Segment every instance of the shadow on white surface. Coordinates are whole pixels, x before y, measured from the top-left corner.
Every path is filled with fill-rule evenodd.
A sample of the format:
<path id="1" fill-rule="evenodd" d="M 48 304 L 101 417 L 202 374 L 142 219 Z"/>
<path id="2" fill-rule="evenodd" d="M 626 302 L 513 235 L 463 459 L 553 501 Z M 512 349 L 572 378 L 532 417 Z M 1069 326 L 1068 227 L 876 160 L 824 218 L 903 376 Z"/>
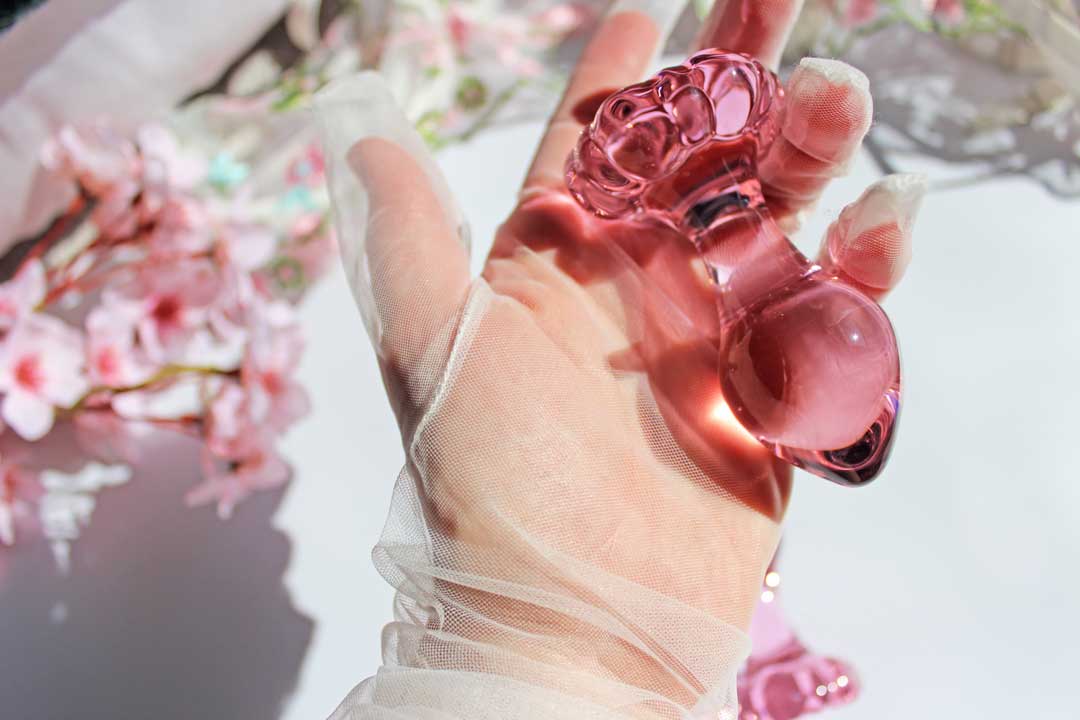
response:
<path id="1" fill-rule="evenodd" d="M 290 541 L 270 523 L 283 492 L 263 493 L 242 504 L 229 522 L 220 521 L 212 508 L 187 509 L 182 497 L 199 479 L 197 449 L 190 439 L 163 434 L 150 440 L 129 484 L 102 492 L 90 526 L 73 548 L 71 572 L 65 577 L 58 573 L 47 545 L 36 537 L 3 552 L 0 579 L 0 717 L 13 720 L 145 720 L 269 720 L 279 716 L 284 699 L 292 692 L 311 636 L 313 622 L 296 610 L 281 581 L 290 557 Z"/>

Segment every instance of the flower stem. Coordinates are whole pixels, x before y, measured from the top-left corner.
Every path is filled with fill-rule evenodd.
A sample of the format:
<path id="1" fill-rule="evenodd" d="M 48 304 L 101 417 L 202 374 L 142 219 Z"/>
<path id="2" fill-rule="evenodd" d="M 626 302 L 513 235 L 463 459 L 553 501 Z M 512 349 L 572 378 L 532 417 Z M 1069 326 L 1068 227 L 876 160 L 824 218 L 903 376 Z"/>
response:
<path id="1" fill-rule="evenodd" d="M 114 387 L 105 385 L 96 386 L 87 391 L 76 403 L 66 410 L 66 414 L 74 414 L 86 408 L 88 400 L 98 394 L 109 392 L 115 394 L 138 391 L 172 380 L 184 375 L 196 375 L 230 377 L 236 377 L 239 373 L 238 369 L 227 370 L 211 366 L 185 365 L 165 365 L 149 378 L 142 382 L 127 386 Z"/>

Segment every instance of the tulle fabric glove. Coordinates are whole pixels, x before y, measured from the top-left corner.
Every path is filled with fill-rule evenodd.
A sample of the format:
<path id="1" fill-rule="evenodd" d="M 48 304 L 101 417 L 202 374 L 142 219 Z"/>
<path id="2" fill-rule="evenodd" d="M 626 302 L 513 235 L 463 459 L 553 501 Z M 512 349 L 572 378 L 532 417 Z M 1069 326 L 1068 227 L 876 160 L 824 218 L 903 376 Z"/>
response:
<path id="1" fill-rule="evenodd" d="M 792 473 L 743 431 L 723 403 L 716 375 L 715 303 L 690 243 L 623 224 L 599 221 L 579 208 L 563 188 L 563 165 L 582 127 L 575 111 L 585 100 L 641 79 L 680 9 L 679 3 L 617 3 L 590 42 L 527 174 L 519 204 L 499 231 L 481 278 L 469 280 L 465 225 L 437 168 L 377 74 L 366 74 L 328 86 L 318 101 L 344 262 L 400 425 L 407 458 L 374 559 L 381 572 L 398 590 L 394 621 L 384 630 L 384 666 L 350 695 L 334 715 L 337 720 L 429 718 L 469 720 L 736 717 L 736 672 L 748 653 L 747 629 L 763 575 L 775 549 Z M 790 78 L 784 137 L 760 169 L 777 214 L 792 221 L 855 153 L 870 122 L 871 104 L 865 77 L 841 63 L 809 60 Z M 918 179 L 905 177 L 882 180 L 847 210 L 830 231 L 823 257 L 882 294 L 899 279 L 909 254 L 911 220 L 922 189 Z M 798 2 L 720 3 L 708 23 L 700 44 L 750 52 L 772 65 L 798 10 Z"/>

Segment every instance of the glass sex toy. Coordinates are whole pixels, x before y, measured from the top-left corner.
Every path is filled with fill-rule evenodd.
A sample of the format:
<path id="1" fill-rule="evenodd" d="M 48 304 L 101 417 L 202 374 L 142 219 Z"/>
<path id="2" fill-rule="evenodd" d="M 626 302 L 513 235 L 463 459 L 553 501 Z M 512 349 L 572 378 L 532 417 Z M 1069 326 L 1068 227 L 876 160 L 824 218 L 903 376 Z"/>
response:
<path id="1" fill-rule="evenodd" d="M 583 133 L 567 165 L 567 185 L 579 203 L 599 217 L 672 228 L 695 245 L 715 285 L 721 329 L 718 369 L 726 402 L 745 429 L 784 460 L 846 486 L 867 483 L 882 470 L 893 441 L 900 401 L 899 354 L 891 324 L 878 304 L 835 272 L 811 262 L 793 246 L 768 213 L 756 165 L 779 132 L 783 94 L 776 76 L 748 56 L 713 49 L 693 56 L 686 64 L 661 71 L 655 78 L 618 91 L 603 102 L 590 126 Z"/>
<path id="2" fill-rule="evenodd" d="M 812 652 L 795 634 L 787 620 L 781 606 L 781 576 L 774 558 L 764 578 L 758 603 L 755 609 L 749 631 L 753 651 L 738 676 L 739 720 L 790 720 L 854 702 L 861 692 L 861 684 L 853 669 L 844 661 Z"/>

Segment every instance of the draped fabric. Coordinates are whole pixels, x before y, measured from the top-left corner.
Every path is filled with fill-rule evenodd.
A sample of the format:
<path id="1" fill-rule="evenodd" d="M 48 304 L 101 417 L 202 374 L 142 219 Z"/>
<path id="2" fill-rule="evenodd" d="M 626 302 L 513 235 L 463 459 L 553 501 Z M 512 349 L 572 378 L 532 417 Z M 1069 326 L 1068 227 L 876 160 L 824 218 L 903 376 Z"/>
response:
<path id="1" fill-rule="evenodd" d="M 210 84 L 283 13 L 287 0 L 246 0 L 239 2 L 196 0 L 174 3 L 151 0 L 88 0 L 81 2 L 51 1 L 33 10 L 0 38 L 0 168 L 0 254 L 17 239 L 39 232 L 71 199 L 69 188 L 47 177 L 40 167 L 39 154 L 44 143 L 63 125 L 91 122 L 105 116 L 127 128 L 166 114 L 189 94 Z"/>

